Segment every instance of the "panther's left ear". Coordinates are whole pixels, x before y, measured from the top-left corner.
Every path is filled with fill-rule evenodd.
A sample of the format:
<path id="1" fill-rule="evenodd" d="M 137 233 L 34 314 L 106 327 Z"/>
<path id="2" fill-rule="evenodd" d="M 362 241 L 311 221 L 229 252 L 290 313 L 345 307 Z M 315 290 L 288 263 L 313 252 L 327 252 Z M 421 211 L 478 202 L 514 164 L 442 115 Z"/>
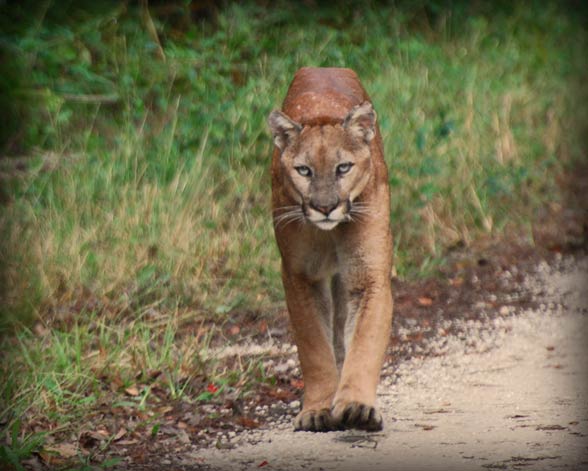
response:
<path id="1" fill-rule="evenodd" d="M 376 112 L 374 110 L 371 103 L 367 101 L 352 108 L 346 117 L 343 122 L 343 126 L 355 139 L 364 141 L 368 145 L 375 135 Z"/>

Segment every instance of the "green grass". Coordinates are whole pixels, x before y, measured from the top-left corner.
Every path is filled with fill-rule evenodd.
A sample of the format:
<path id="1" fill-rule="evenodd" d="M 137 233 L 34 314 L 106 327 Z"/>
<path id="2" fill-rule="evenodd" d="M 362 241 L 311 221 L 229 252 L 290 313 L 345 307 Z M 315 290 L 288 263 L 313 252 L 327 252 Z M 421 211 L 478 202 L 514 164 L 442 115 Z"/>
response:
<path id="1" fill-rule="evenodd" d="M 2 157 L 0 161 L 0 322 L 7 333 L 0 342 L 6 360 L 1 367 L 1 417 L 12 423 L 17 417 L 73 424 L 105 397 L 114 381 L 119 400 L 140 372 L 162 371 L 157 380 L 167 399 L 199 395 L 210 377 L 236 387 L 240 379 L 201 359 L 207 338 L 181 335 L 183 325 L 206 319 L 226 320 L 235 311 L 271 312 L 283 303 L 278 254 L 272 236 L 269 205 L 271 140 L 264 121 L 271 110 L 279 106 L 294 72 L 301 66 L 346 66 L 356 70 L 375 103 L 389 165 L 397 272 L 402 278 L 431 274 L 452 245 L 500 237 L 509 229 L 525 233 L 541 205 L 562 199 L 555 177 L 584 154 L 586 83 L 586 35 L 580 18 L 553 3 L 506 4 L 487 11 L 456 2 L 451 10 L 437 1 L 417 6 L 353 5 L 336 11 L 321 5 L 301 9 L 285 3 L 268 11 L 254 4 L 231 4 L 214 12 L 215 19 L 191 20 L 188 6 L 177 5 L 174 11 L 155 5 L 149 11 L 105 3 L 84 9 L 31 2 L 2 13 L 0 52 L 6 71 L 0 80 Z M 148 389 L 149 377 L 139 378 Z"/>

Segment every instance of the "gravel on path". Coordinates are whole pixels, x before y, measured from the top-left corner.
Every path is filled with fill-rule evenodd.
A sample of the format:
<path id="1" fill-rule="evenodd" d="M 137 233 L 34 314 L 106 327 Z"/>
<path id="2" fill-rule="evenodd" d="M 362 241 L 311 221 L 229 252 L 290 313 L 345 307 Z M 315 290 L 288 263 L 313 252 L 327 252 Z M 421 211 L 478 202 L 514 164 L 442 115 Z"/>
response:
<path id="1" fill-rule="evenodd" d="M 351 431 L 323 433 L 293 432 L 290 420 L 278 421 L 270 428 L 246 432 L 236 437 L 233 448 L 203 450 L 199 455 L 199 462 L 214 469 L 347 470 L 434 469 L 471 470 L 481 469 L 568 470 L 588 469 L 588 388 L 587 374 L 588 302 L 588 258 L 563 257 L 554 267 L 542 262 L 532 275 L 527 276 L 521 289 L 533 293 L 539 308 L 521 312 L 516 315 L 494 316 L 490 322 L 464 321 L 460 335 L 446 334 L 442 331 L 428 342 L 429 354 L 408 359 L 387 370 L 379 389 L 379 406 L 384 416 L 385 428 L 380 434 Z"/>

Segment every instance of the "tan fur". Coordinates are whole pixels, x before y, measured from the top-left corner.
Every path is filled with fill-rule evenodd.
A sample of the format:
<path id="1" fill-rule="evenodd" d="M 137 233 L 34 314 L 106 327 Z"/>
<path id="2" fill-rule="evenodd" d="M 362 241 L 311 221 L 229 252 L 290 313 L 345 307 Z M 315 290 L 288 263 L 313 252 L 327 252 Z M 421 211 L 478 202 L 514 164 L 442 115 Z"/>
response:
<path id="1" fill-rule="evenodd" d="M 383 156 L 382 142 L 371 103 L 356 74 L 350 69 L 326 68 L 302 68 L 296 74 L 291 84 L 281 110 L 270 113 L 269 124 L 276 144 L 272 161 L 272 197 L 275 235 L 282 258 L 282 275 L 288 308 L 305 384 L 303 409 L 295 420 L 295 429 L 321 431 L 346 428 L 377 430 L 382 429 L 382 419 L 375 406 L 377 384 L 390 332 L 392 313 L 392 297 L 390 279 L 392 259 L 392 238 L 389 225 L 390 204 L 387 168 Z"/>

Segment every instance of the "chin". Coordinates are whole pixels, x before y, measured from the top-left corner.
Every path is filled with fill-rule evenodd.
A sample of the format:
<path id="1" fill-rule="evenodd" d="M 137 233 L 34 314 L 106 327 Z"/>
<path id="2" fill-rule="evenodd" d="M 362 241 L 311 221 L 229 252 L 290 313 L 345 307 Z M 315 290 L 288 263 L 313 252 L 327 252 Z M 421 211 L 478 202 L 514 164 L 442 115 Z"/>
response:
<path id="1" fill-rule="evenodd" d="M 328 220 L 326 221 L 320 221 L 312 222 L 315 226 L 321 230 L 328 231 L 332 230 L 333 229 L 338 225 L 340 221 L 332 221 Z"/>

